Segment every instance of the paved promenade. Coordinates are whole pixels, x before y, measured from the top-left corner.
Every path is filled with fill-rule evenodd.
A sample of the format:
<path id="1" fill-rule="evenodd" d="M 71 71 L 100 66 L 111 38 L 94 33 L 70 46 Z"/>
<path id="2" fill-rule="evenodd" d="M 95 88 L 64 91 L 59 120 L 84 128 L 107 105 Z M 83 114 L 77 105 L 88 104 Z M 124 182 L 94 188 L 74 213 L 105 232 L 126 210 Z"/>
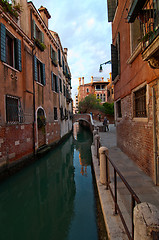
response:
<path id="1" fill-rule="evenodd" d="M 115 126 L 110 124 L 109 129 L 111 130 L 107 132 L 99 132 L 100 137 L 101 145 L 107 147 L 109 151 L 109 157 L 115 164 L 121 173 L 135 192 L 139 198 L 141 202 L 147 202 L 152 204 L 159 208 L 159 187 L 155 186 L 150 177 L 145 174 L 135 163 L 116 146 L 116 130 Z M 109 190 L 106 190 L 104 185 L 100 184 L 99 179 L 99 168 L 96 157 L 93 156 L 93 162 L 97 184 L 100 198 L 103 210 L 105 220 L 108 232 L 109 239 L 127 239 L 127 237 L 124 233 L 124 230 L 120 220 L 119 216 L 114 216 L 113 214 L 114 210 L 114 206 L 112 198 L 110 194 Z M 131 232 L 131 198 L 129 193 L 122 182 L 118 180 L 118 201 L 125 219 Z M 113 184 L 113 177 L 112 179 L 113 173 L 111 166 L 110 168 L 110 178 L 112 186 Z M 92 146 L 92 156 L 94 153 L 94 146 Z M 97 121 L 94 125 L 98 125 Z"/>

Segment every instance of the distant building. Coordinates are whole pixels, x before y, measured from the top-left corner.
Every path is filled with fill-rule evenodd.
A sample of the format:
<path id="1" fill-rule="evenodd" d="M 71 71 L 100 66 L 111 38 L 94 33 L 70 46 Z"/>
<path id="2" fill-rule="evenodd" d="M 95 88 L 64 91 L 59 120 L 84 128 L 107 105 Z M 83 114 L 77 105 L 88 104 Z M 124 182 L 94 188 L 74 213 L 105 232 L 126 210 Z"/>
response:
<path id="1" fill-rule="evenodd" d="M 107 80 L 109 83 L 107 86 L 107 102 L 112 103 L 114 102 L 114 85 L 112 80 L 111 73 L 109 74 L 109 78 L 107 78 Z"/>
<path id="2" fill-rule="evenodd" d="M 78 103 L 82 100 L 87 96 L 90 94 L 95 94 L 97 99 L 101 99 L 101 103 L 107 102 L 107 84 L 108 86 L 109 82 L 104 81 L 104 78 L 97 78 L 92 76 L 91 78 L 91 82 L 89 83 L 84 84 L 84 77 L 80 78 L 79 79 L 78 96 Z"/>

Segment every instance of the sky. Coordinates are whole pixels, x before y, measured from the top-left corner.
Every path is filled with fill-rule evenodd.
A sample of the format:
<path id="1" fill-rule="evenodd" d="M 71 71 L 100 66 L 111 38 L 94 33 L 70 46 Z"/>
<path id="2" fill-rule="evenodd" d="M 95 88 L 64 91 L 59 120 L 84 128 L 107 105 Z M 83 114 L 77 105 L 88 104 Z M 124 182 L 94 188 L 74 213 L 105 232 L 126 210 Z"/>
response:
<path id="1" fill-rule="evenodd" d="M 60 38 L 63 48 L 68 48 L 68 56 L 67 60 L 69 65 L 72 77 L 71 84 L 72 82 L 72 96 L 73 100 L 76 93 L 78 93 L 77 88 L 79 84 L 78 77 L 84 77 L 84 83 L 87 83 L 91 81 L 91 76 L 96 77 L 104 77 L 105 81 L 106 81 L 111 71 L 111 64 L 103 65 L 103 71 L 101 74 L 99 71 L 99 65 L 111 59 L 111 54 L 110 45 L 112 40 L 111 29 L 111 25 L 108 21 L 107 16 L 107 0 L 86 0 L 82 1 L 76 0 L 32 0 L 33 3 L 37 9 L 42 5 L 47 8 L 51 16 L 51 19 L 49 19 L 49 29 L 57 32 Z"/>

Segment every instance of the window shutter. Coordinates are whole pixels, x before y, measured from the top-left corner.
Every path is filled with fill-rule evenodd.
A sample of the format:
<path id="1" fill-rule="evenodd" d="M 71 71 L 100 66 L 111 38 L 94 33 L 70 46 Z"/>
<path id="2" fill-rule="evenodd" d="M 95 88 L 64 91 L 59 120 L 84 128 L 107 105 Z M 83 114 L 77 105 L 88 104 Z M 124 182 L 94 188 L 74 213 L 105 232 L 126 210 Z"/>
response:
<path id="1" fill-rule="evenodd" d="M 53 91 L 54 91 L 54 87 L 53 78 L 53 72 L 51 70 L 51 86 Z"/>
<path id="2" fill-rule="evenodd" d="M 51 44 L 50 46 L 50 54 L 52 61 L 53 59 L 53 49 Z"/>
<path id="3" fill-rule="evenodd" d="M 45 33 L 41 32 L 41 42 L 44 43 L 44 34 Z"/>
<path id="4" fill-rule="evenodd" d="M 0 32 L 1 30 L 0 35 L 1 52 L 1 61 L 6 62 L 6 30 L 5 26 L 1 23 L 1 27 Z"/>
<path id="5" fill-rule="evenodd" d="M 38 77 L 37 64 L 37 59 L 35 55 L 34 56 L 34 80 L 37 81 L 38 81 Z"/>
<path id="6" fill-rule="evenodd" d="M 118 59 L 118 74 L 120 74 L 120 34 L 118 31 L 117 40 L 117 45 Z"/>
<path id="7" fill-rule="evenodd" d="M 56 75 L 56 89 L 57 87 L 56 91 L 58 94 L 59 90 L 58 77 Z"/>
<path id="8" fill-rule="evenodd" d="M 113 82 L 115 78 L 118 74 L 118 52 L 116 46 L 115 47 L 112 43 L 111 46 L 111 55 L 112 69 L 112 80 Z"/>
<path id="9" fill-rule="evenodd" d="M 113 22 L 114 17 L 116 9 L 116 0 L 107 0 L 108 15 L 108 22 Z"/>
<path id="10" fill-rule="evenodd" d="M 21 41 L 19 39 L 15 39 L 15 68 L 20 71 L 22 71 L 22 67 L 21 56 Z"/>
<path id="11" fill-rule="evenodd" d="M 45 70 L 45 64 L 41 63 L 42 71 L 42 81 L 43 85 L 46 85 Z"/>
<path id="12" fill-rule="evenodd" d="M 33 36 L 36 40 L 36 25 L 34 19 L 32 23 L 33 23 Z"/>

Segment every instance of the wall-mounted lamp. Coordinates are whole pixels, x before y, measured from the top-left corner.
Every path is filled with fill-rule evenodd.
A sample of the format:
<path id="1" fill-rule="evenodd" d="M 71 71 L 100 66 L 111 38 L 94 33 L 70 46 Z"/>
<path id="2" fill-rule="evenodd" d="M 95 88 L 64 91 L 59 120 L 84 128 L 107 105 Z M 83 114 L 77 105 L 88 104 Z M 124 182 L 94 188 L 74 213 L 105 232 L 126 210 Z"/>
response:
<path id="1" fill-rule="evenodd" d="M 102 72 L 103 71 L 102 66 L 102 65 L 111 64 L 111 60 L 108 61 L 104 63 L 100 64 L 99 72 Z"/>

